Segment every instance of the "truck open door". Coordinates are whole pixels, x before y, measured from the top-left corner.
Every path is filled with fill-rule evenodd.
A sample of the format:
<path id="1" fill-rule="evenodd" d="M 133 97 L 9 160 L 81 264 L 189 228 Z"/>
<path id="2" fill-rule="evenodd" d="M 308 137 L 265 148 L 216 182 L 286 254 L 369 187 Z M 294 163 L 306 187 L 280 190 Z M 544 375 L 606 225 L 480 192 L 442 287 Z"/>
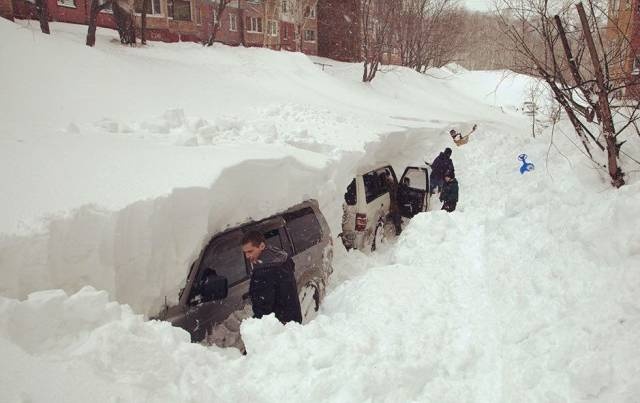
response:
<path id="1" fill-rule="evenodd" d="M 428 211 L 429 205 L 429 172 L 427 167 L 418 167 L 410 166 L 405 169 L 398 185 L 398 202 L 401 215 L 407 218 L 411 218 L 420 212 Z"/>

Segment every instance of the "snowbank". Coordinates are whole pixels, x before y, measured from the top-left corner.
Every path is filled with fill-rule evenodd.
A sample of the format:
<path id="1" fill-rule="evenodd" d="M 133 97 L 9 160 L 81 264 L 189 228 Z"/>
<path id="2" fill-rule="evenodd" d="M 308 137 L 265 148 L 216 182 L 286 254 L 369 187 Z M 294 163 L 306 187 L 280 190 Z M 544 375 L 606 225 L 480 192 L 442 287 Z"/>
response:
<path id="1" fill-rule="evenodd" d="M 282 325 L 272 317 L 242 322 L 242 334 L 249 354 L 243 357 L 235 350 L 189 344 L 187 333 L 160 322 L 145 322 L 127 307 L 107 301 L 106 293 L 87 288 L 69 297 L 59 290 L 33 294 L 24 302 L 0 298 L 0 350 L 9 367 L 0 387 L 9 399 L 81 401 L 91 395 L 93 401 L 223 401 L 254 402 L 308 401 L 569 402 L 633 402 L 637 396 L 640 340 L 640 240 L 633 231 L 634 223 L 624 217 L 640 214 L 640 196 L 637 183 L 620 192 L 592 193 L 590 184 L 568 175 L 572 169 L 555 153 L 547 164 L 557 164 L 555 171 L 566 175 L 551 181 L 542 168 L 520 176 L 515 159 L 499 158 L 487 161 L 485 155 L 490 148 L 506 155 L 518 142 L 501 141 L 495 136 L 486 136 L 470 147 L 456 150 L 462 199 L 457 213 L 431 212 L 415 216 L 396 243 L 386 244 L 374 256 L 339 251 L 335 264 L 337 278 L 316 319 L 307 325 Z M 543 149 L 543 144 L 528 144 L 533 157 Z M 496 203 L 495 188 L 511 188 Z M 482 170 L 472 163 L 482 159 Z"/>
<path id="2" fill-rule="evenodd" d="M 212 49 L 189 43 L 172 44 L 154 43 L 147 48 L 133 49 L 109 42 L 115 32 L 99 29 L 99 42 L 93 50 L 83 45 L 84 27 L 66 24 L 52 24 L 52 37 L 37 34 L 35 25 L 25 26 L 2 20 L 0 34 L 9 39 L 0 44 L 2 54 L 12 55 L 1 65 L 0 86 L 13 96 L 0 98 L 0 108 L 8 113 L 0 126 L 0 156 L 5 193 L 12 196 L 3 200 L 0 217 L 0 295 L 20 298 L 37 289 L 61 288 L 71 293 L 88 284 L 108 292 L 120 302 L 130 304 L 137 313 L 154 314 L 165 300 L 174 301 L 191 263 L 214 232 L 252 217 L 257 220 L 310 197 L 318 199 L 336 235 L 340 222 L 340 196 L 362 159 L 370 164 L 380 148 L 380 160 L 395 162 L 422 162 L 424 154 L 435 155 L 449 122 L 485 117 L 491 109 L 463 93 L 452 93 L 450 81 L 426 78 L 408 69 L 394 68 L 380 75 L 372 86 L 359 83 L 360 65 L 337 62 L 324 72 L 302 54 L 217 46 Z M 44 64 L 51 81 L 32 81 Z M 454 96 L 459 103 L 450 107 L 441 100 Z M 59 64 L 48 62 L 62 53 Z M 412 138 L 419 138 L 424 147 L 418 147 Z M 80 65 L 87 74 L 74 73 Z M 465 104 L 464 115 L 457 107 Z"/>

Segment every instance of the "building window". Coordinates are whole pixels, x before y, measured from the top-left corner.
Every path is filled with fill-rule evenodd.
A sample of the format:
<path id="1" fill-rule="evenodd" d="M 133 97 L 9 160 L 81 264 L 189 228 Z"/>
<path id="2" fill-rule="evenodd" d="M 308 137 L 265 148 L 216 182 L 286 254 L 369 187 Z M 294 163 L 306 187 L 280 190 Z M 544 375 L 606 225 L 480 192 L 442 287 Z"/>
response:
<path id="1" fill-rule="evenodd" d="M 234 14 L 229 14 L 229 19 L 230 31 L 234 31 L 233 32 L 237 31 L 237 16 Z"/>
<path id="2" fill-rule="evenodd" d="M 281 12 L 283 13 L 287 13 L 288 11 L 288 0 L 282 0 L 281 7 Z"/>
<path id="3" fill-rule="evenodd" d="M 267 23 L 267 31 L 268 35 L 273 36 L 275 36 L 274 37 L 278 35 L 278 25 L 277 21 L 273 20 L 269 20 Z"/>
<path id="4" fill-rule="evenodd" d="M 249 32 L 256 32 L 261 33 L 263 32 L 262 23 L 262 18 L 260 17 L 246 17 L 246 30 Z"/>
<path id="5" fill-rule="evenodd" d="M 308 42 L 312 42 L 315 41 L 315 31 L 313 30 L 304 30 L 304 40 Z"/>
<path id="6" fill-rule="evenodd" d="M 304 14 L 305 18 L 314 19 L 316 18 L 316 15 L 315 6 L 306 6 L 304 12 Z"/>
<path id="7" fill-rule="evenodd" d="M 189 0 L 170 0 L 169 5 L 171 11 L 170 16 L 175 20 L 187 21 L 191 21 L 191 4 Z"/>
<path id="8" fill-rule="evenodd" d="M 67 7 L 76 8 L 75 0 L 58 0 L 57 3 L 60 6 Z"/>
<path id="9" fill-rule="evenodd" d="M 636 55 L 633 62 L 632 75 L 640 75 L 640 55 Z"/>
<path id="10" fill-rule="evenodd" d="M 108 3 L 108 5 L 99 12 L 104 13 L 111 13 L 113 12 L 112 7 L 112 3 Z"/>
<path id="11" fill-rule="evenodd" d="M 149 0 L 146 11 L 147 15 L 161 15 L 162 13 L 161 9 L 160 0 Z M 141 14 L 144 4 L 144 0 L 134 0 L 134 9 L 136 13 Z"/>

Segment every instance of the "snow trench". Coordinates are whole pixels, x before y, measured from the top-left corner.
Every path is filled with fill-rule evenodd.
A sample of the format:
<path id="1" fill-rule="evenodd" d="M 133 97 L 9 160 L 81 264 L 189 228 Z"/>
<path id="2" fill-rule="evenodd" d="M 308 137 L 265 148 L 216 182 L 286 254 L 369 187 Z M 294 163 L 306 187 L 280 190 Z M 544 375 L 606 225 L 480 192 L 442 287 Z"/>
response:
<path id="1" fill-rule="evenodd" d="M 135 312 L 151 315 L 157 313 L 165 302 L 175 302 L 190 266 L 213 235 L 230 226 L 267 217 L 309 198 L 317 199 L 335 237 L 340 232 L 341 207 L 344 190 L 360 166 L 389 161 L 401 175 L 406 164 L 422 162 L 426 154 L 430 158 L 440 150 L 430 149 L 440 129 L 411 129 L 386 135 L 366 144 L 360 152 L 337 151 L 327 157 L 326 150 L 310 163 L 297 156 L 272 159 L 247 160 L 222 170 L 210 187 L 175 188 L 169 195 L 135 202 L 118 211 L 109 211 L 94 205 L 85 205 L 65 215 L 50 218 L 46 231 L 30 235 L 3 236 L 0 240 L 0 264 L 3 268 L 0 281 L 0 295 L 21 299 L 36 290 L 61 289 L 72 294 L 87 285 L 107 291 L 114 300 L 131 306 Z"/>

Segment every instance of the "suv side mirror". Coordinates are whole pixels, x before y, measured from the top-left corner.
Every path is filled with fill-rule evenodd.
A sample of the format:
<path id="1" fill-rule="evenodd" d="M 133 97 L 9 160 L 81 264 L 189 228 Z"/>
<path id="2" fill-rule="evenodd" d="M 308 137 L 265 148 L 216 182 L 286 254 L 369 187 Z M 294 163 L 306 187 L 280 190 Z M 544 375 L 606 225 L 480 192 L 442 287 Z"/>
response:
<path id="1" fill-rule="evenodd" d="M 208 272 L 202 284 L 201 290 L 201 294 L 204 300 L 205 301 L 220 300 L 226 298 L 228 294 L 228 281 L 226 277 L 217 275 L 215 270 L 208 269 Z"/>

